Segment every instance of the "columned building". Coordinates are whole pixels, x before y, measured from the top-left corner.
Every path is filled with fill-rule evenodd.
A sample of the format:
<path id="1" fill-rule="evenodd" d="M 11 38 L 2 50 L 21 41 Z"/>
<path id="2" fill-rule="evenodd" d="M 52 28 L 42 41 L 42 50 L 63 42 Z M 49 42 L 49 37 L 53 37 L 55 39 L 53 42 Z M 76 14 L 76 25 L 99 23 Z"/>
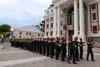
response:
<path id="1" fill-rule="evenodd" d="M 44 15 L 45 23 L 45 37 L 65 37 L 68 41 L 69 37 L 77 37 L 81 38 L 85 41 L 87 38 L 92 37 L 95 41 L 99 41 L 100 39 L 100 0 L 53 0 L 52 3 L 54 4 L 50 5 L 50 7 L 46 10 L 45 11 L 45 17 Z M 63 29 L 65 25 L 66 29 Z"/>

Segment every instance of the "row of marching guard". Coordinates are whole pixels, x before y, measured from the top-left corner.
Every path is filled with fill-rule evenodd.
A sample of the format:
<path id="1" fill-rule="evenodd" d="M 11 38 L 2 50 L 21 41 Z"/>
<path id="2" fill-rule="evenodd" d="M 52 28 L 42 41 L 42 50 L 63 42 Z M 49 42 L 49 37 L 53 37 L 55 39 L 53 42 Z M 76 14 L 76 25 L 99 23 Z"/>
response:
<path id="1" fill-rule="evenodd" d="M 52 58 L 55 58 L 57 60 L 65 61 L 67 57 L 67 61 L 70 65 L 71 64 L 70 60 L 73 60 L 73 64 L 78 64 L 75 62 L 80 60 L 78 59 L 83 59 L 83 48 L 84 44 L 83 46 L 84 41 L 83 43 L 81 38 L 81 42 L 76 41 L 79 39 L 76 37 L 75 40 L 74 42 L 72 38 L 70 38 L 69 43 L 67 44 L 65 39 L 63 38 L 42 38 L 28 39 L 15 39 L 11 40 L 11 46 L 13 47 L 20 48 L 26 50 L 31 51 L 35 53 L 39 53 L 38 54 Z M 88 51 L 91 51 L 86 53 L 91 54 L 92 57 L 91 58 L 92 61 L 94 61 L 93 52 L 91 52 L 92 50 L 92 45 L 89 45 L 90 49 L 89 47 L 90 50 Z M 78 51 L 79 47 L 81 48 L 80 51 L 81 51 L 80 54 L 79 56 L 79 49 Z M 88 59 L 89 55 L 87 55 L 87 60 L 90 60 Z M 68 45 L 68 50 L 66 47 Z"/>

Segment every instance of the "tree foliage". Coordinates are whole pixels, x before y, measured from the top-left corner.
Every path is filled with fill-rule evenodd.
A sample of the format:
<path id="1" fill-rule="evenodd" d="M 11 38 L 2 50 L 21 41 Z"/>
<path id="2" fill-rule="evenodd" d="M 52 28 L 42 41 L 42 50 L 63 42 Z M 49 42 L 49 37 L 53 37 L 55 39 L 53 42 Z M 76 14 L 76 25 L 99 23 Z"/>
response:
<path id="1" fill-rule="evenodd" d="M 40 26 L 42 31 L 44 32 L 45 28 L 45 20 L 43 20 L 42 22 L 41 20 Z"/>
<path id="2" fill-rule="evenodd" d="M 11 30 L 11 26 L 6 24 L 2 24 L 4 25 L 0 25 L 0 34 L 4 34 L 3 35 L 7 32 L 11 32 L 10 28 Z"/>

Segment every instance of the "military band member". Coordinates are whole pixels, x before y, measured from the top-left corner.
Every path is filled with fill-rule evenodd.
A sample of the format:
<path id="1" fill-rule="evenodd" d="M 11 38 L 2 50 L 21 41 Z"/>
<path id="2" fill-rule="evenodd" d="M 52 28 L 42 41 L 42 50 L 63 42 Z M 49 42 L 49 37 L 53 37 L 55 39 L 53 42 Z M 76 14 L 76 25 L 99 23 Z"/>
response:
<path id="1" fill-rule="evenodd" d="M 60 38 L 56 38 L 55 47 L 55 53 L 56 51 L 55 56 L 56 60 L 60 59 L 59 58 L 59 55 L 61 51 L 61 45 Z"/>
<path id="2" fill-rule="evenodd" d="M 74 42 L 73 44 L 75 49 L 75 53 L 76 61 L 79 61 L 79 49 L 78 51 L 79 46 L 78 37 L 75 37 Z"/>
<path id="3" fill-rule="evenodd" d="M 47 57 L 49 57 L 50 53 L 50 38 L 48 38 L 46 44 L 47 42 L 47 47 L 46 45 L 47 49 L 47 51 L 46 49 L 47 53 Z"/>
<path id="4" fill-rule="evenodd" d="M 43 53 L 44 57 L 46 53 L 46 43 L 44 38 L 43 40 Z"/>
<path id="5" fill-rule="evenodd" d="M 55 46 L 54 40 L 55 39 L 51 38 L 50 45 L 50 57 L 53 58 L 54 58 L 54 54 Z"/>
<path id="6" fill-rule="evenodd" d="M 39 53 L 42 54 L 42 38 L 40 38 L 39 45 Z"/>
<path id="7" fill-rule="evenodd" d="M 68 47 L 68 59 L 67 60 L 70 65 L 71 63 L 70 61 L 72 57 L 73 63 L 73 64 L 77 64 L 75 58 L 75 48 L 73 39 L 71 37 L 69 38 Z"/>
<path id="8" fill-rule="evenodd" d="M 91 53 L 91 61 L 95 61 L 94 58 L 94 56 L 92 48 L 94 48 L 93 45 L 94 44 L 92 39 L 89 38 L 88 40 L 87 47 L 88 45 L 87 50 L 87 61 L 89 61 L 89 56 Z"/>
<path id="9" fill-rule="evenodd" d="M 66 55 L 66 51 L 67 53 L 66 48 L 66 44 L 67 46 L 66 41 L 63 37 L 61 40 L 62 40 L 61 45 L 61 60 L 64 61 L 65 61 Z"/>
<path id="10" fill-rule="evenodd" d="M 80 43 L 79 41 L 80 47 L 80 59 L 83 59 L 83 48 L 84 44 L 83 46 L 84 42 L 83 43 L 82 38 L 80 38 Z"/>

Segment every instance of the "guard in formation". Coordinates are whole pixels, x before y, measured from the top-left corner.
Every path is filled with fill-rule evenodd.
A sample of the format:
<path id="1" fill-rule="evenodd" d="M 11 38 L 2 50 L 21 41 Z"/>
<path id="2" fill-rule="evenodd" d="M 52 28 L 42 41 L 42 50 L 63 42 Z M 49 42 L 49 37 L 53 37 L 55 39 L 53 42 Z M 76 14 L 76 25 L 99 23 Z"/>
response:
<path id="1" fill-rule="evenodd" d="M 11 40 L 11 46 L 14 47 L 20 48 L 26 50 L 33 51 L 31 52 L 37 53 L 41 55 L 46 56 L 51 58 L 55 58 L 57 60 L 65 61 L 67 58 L 67 62 L 70 64 L 72 63 L 69 61 L 73 60 L 73 64 L 77 64 L 76 61 L 79 61 L 83 59 L 83 48 L 84 44 L 83 46 L 84 42 L 83 42 L 81 37 L 80 40 L 79 38 L 80 42 L 78 41 L 78 37 L 74 38 L 74 39 L 70 37 L 69 40 L 69 41 L 67 44 L 65 38 L 42 38 L 28 39 L 15 39 Z M 86 60 L 87 59 L 88 62 L 89 60 L 89 54 L 91 54 L 91 60 L 94 61 L 94 59 L 93 50 L 92 52 L 93 44 L 95 44 L 91 41 L 94 41 L 89 39 L 87 43 L 88 47 L 87 56 Z M 66 48 L 68 45 L 68 53 L 67 52 L 67 48 Z M 79 49 L 80 47 L 80 51 Z M 68 56 L 66 55 L 68 54 Z"/>

